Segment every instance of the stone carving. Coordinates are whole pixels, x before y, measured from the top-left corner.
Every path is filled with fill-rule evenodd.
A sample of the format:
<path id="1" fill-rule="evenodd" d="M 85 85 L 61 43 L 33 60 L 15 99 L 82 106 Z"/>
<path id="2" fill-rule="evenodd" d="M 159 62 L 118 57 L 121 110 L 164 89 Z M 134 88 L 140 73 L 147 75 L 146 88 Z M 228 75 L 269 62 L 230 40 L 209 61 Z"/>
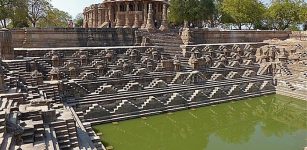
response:
<path id="1" fill-rule="evenodd" d="M 153 10 L 152 5 L 150 2 L 148 9 L 149 7 L 148 12 L 148 14 L 146 26 L 146 30 L 149 32 L 151 32 L 155 31 L 155 26 L 153 18 Z"/>

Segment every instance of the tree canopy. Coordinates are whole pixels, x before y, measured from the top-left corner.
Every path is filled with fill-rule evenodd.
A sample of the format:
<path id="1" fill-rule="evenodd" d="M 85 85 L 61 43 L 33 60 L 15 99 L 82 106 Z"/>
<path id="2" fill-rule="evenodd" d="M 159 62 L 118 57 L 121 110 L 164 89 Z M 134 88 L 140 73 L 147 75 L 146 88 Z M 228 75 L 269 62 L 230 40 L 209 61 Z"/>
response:
<path id="1" fill-rule="evenodd" d="M 253 27 L 255 29 L 274 29 L 283 30 L 287 28 L 291 28 L 303 23 L 307 24 L 307 5 L 306 1 L 302 0 L 277 0 L 271 1 L 270 5 L 265 5 L 259 0 L 170 0 L 170 10 L 169 17 L 170 22 L 177 24 L 182 24 L 184 21 L 193 22 L 211 23 L 211 26 L 222 24 L 229 24 L 237 26 L 239 30 L 244 26 L 250 29 Z"/>
<path id="2" fill-rule="evenodd" d="M 79 13 L 74 20 L 76 28 L 77 27 L 82 27 L 83 25 L 84 17 L 82 13 Z"/>
<path id="3" fill-rule="evenodd" d="M 0 0 L 0 26 L 7 28 L 7 27 L 12 28 L 16 28 L 29 27 L 30 25 L 33 27 L 67 27 L 67 22 L 73 18 L 68 14 L 68 13 L 55 8 L 50 4 L 51 0 Z"/>
<path id="4" fill-rule="evenodd" d="M 224 0 L 221 5 L 221 9 L 223 13 L 228 15 L 228 19 L 230 16 L 230 19 L 224 20 L 227 22 L 236 24 L 239 28 L 240 30 L 243 24 L 247 25 L 249 24 L 253 24 L 257 22 L 263 18 L 263 14 L 265 13 L 265 8 L 263 4 L 257 0 Z"/>
<path id="5" fill-rule="evenodd" d="M 198 20 L 210 21 L 214 20 L 216 10 L 214 0 L 171 0 L 170 3 L 170 7 L 169 20 L 172 22 L 177 24 L 182 23 L 185 21 L 191 22 L 200 21 Z"/>
<path id="6" fill-rule="evenodd" d="M 302 11 L 301 6 L 303 6 L 303 1 L 293 0 L 275 0 L 268 9 L 266 15 L 268 20 L 270 21 L 271 25 L 274 29 L 278 29 L 283 30 L 290 27 L 291 24 L 295 24 L 300 22 L 304 17 L 302 16 L 300 16 L 300 14 L 303 10 Z"/>
<path id="7" fill-rule="evenodd" d="M 67 25 L 68 21 L 72 19 L 72 18 L 68 13 L 55 8 L 54 8 L 47 10 L 46 16 L 41 19 L 37 24 L 38 27 L 67 27 Z"/>

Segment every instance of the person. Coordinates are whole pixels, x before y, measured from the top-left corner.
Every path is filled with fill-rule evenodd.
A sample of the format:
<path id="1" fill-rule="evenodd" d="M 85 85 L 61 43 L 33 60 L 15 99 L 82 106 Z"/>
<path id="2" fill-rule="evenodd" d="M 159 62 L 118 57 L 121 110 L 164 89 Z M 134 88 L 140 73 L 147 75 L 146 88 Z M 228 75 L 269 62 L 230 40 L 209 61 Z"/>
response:
<path id="1" fill-rule="evenodd" d="M 111 28 L 112 27 L 111 22 L 112 21 L 108 20 L 108 28 Z"/>
<path id="2" fill-rule="evenodd" d="M 68 28 L 73 28 L 74 26 L 74 24 L 72 20 L 69 20 L 68 23 Z"/>
<path id="3" fill-rule="evenodd" d="M 183 27 L 180 27 L 179 30 L 179 35 L 181 36 L 182 35 Z"/>
<path id="4" fill-rule="evenodd" d="M 192 22 L 190 24 L 190 28 L 193 28 L 194 26 Z"/>
<path id="5" fill-rule="evenodd" d="M 155 20 L 154 23 L 155 28 L 157 28 L 158 24 L 157 20 Z"/>

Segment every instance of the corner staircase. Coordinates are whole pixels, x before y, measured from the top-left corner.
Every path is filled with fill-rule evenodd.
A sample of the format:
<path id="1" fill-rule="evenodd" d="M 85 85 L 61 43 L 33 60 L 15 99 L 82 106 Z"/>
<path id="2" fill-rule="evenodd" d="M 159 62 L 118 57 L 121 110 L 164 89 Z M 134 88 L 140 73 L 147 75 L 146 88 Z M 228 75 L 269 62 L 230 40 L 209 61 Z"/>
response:
<path id="1" fill-rule="evenodd" d="M 180 45 L 184 44 L 183 43 L 179 34 L 175 31 L 171 31 L 167 32 L 154 32 L 156 33 L 143 32 L 143 36 L 150 38 L 151 43 L 156 46 L 160 46 L 165 48 L 165 52 L 171 55 L 172 56 L 178 55 L 179 57 L 181 54 L 181 50 Z"/>

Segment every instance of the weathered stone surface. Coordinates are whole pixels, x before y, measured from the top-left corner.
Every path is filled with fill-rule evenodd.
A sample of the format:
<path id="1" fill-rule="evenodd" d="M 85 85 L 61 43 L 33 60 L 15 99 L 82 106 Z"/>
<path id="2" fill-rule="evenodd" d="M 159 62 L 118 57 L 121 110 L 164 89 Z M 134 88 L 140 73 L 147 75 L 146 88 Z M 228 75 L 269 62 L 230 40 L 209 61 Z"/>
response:
<path id="1" fill-rule="evenodd" d="M 7 29 L 0 29 L 0 59 L 7 60 L 14 59 L 14 53 L 12 40 L 12 36 L 11 31 L 10 31 Z"/>
<path id="2" fill-rule="evenodd" d="M 201 29 L 184 29 L 181 37 L 185 45 L 197 44 L 212 43 L 232 43 L 253 42 L 261 42 L 265 40 L 276 38 L 282 40 L 288 39 L 291 33 L 292 32 L 286 31 L 235 31 L 209 31 Z"/>
<path id="3" fill-rule="evenodd" d="M 32 29 L 27 28 L 23 29 L 12 30 L 12 35 L 13 47 L 36 48 L 45 48 L 54 47 L 52 48 L 61 47 L 84 47 L 89 46 L 93 47 L 106 46 L 119 46 L 123 45 L 130 46 L 134 45 L 135 41 L 135 29 L 114 29 L 116 28 L 108 29 L 96 29 L 98 28 L 88 30 L 84 28 L 68 28 Z"/>

